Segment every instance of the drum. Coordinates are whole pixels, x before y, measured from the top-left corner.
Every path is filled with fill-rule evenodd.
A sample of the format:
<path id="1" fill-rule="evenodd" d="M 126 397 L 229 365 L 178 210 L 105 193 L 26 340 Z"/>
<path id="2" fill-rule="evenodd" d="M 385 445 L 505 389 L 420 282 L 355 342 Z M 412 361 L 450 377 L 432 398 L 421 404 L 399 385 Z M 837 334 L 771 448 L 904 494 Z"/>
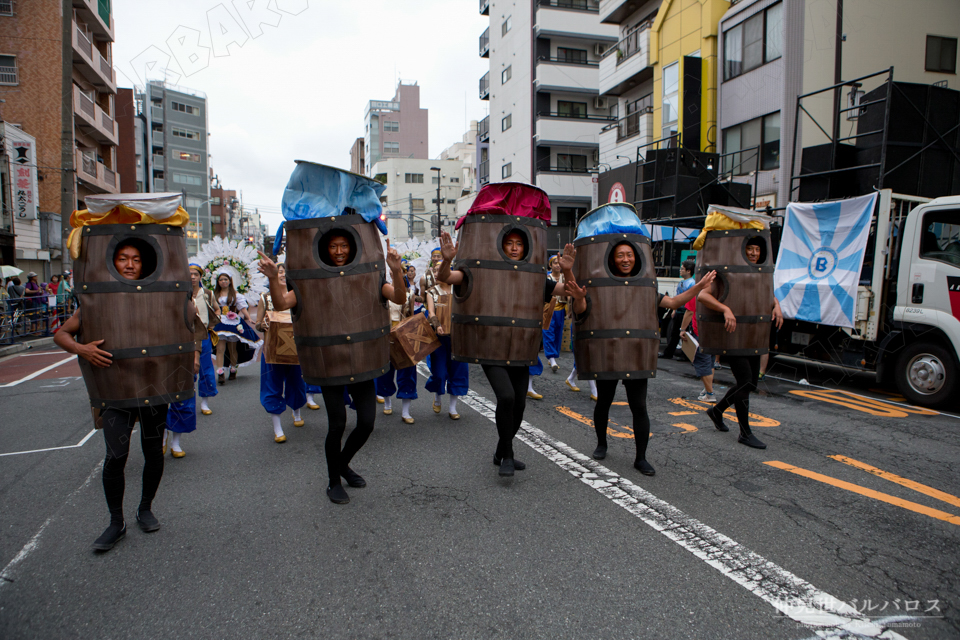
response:
<path id="1" fill-rule="evenodd" d="M 424 359 L 440 346 L 440 341 L 426 316 L 422 313 L 418 313 L 401 321 L 391 331 L 390 338 L 391 342 L 390 353 L 390 359 L 395 368 L 400 369 L 411 367 Z"/>

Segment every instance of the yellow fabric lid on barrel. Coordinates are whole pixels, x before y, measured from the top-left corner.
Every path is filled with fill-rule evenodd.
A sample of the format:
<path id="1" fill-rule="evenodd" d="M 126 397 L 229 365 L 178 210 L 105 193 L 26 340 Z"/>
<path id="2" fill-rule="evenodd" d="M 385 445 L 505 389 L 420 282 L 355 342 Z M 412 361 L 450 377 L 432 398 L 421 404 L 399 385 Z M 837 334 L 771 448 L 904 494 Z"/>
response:
<path id="1" fill-rule="evenodd" d="M 146 194 L 108 194 L 85 197 L 86 209 L 74 211 L 69 220 L 72 228 L 68 241 L 71 257 L 75 260 L 79 258 L 80 246 L 80 232 L 83 227 L 91 225 L 120 224 L 161 224 L 177 227 L 184 227 L 190 220 L 188 212 L 180 205 L 182 197 L 180 193 L 150 193 Z"/>

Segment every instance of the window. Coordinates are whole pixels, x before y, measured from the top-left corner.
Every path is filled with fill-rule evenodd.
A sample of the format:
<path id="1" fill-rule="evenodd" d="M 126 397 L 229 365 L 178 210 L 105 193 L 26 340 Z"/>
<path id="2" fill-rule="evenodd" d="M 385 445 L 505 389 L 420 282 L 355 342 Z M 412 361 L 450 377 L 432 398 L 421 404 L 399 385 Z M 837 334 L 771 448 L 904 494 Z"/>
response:
<path id="1" fill-rule="evenodd" d="M 199 140 L 200 136 L 199 132 L 187 129 L 172 127 L 171 132 L 172 136 L 186 139 L 195 140 Z"/>
<path id="2" fill-rule="evenodd" d="M 195 209 L 199 207 L 203 204 L 203 200 L 201 198 L 192 196 L 187 196 L 186 201 L 186 205 L 188 208 Z"/>
<path id="3" fill-rule="evenodd" d="M 511 17 L 509 15 L 502 24 L 501 35 L 504 36 L 509 32 L 512 27 Z"/>
<path id="4" fill-rule="evenodd" d="M 587 157 L 583 155 L 561 154 L 557 154 L 557 171 L 586 173 L 587 163 Z"/>
<path id="5" fill-rule="evenodd" d="M 211 215 L 210 218 L 212 223 L 215 224 L 221 224 L 221 216 L 217 215 Z"/>
<path id="6" fill-rule="evenodd" d="M 432 184 L 437 185 L 441 184 L 440 183 L 440 179 L 436 176 L 433 176 L 432 179 Z"/>
<path id="7" fill-rule="evenodd" d="M 188 175 L 186 174 L 173 173 L 173 182 L 188 185 L 199 186 L 203 186 L 203 179 L 199 176 Z"/>
<path id="8" fill-rule="evenodd" d="M 512 75 L 512 64 L 502 71 L 501 76 L 501 84 L 504 84 L 511 79 Z"/>
<path id="9" fill-rule="evenodd" d="M 385 132 L 399 132 L 399 122 L 395 121 L 388 121 L 384 120 L 383 123 L 383 128 Z"/>
<path id="10" fill-rule="evenodd" d="M 0 85 L 18 85 L 18 79 L 17 58 L 14 56 L 2 55 L 0 58 Z"/>
<path id="11" fill-rule="evenodd" d="M 13 0 L 4 0 L 0 2 L 0 16 L 13 16 Z"/>
<path id="12" fill-rule="evenodd" d="M 183 161 L 188 161 L 197 163 L 201 162 L 201 155 L 198 153 L 188 152 L 184 151 L 174 150 L 173 155 L 174 158 Z"/>
<path id="13" fill-rule="evenodd" d="M 415 210 L 420 210 L 420 211 L 424 210 L 424 198 L 415 198 L 411 200 L 412 204 L 412 208 Z"/>
<path id="14" fill-rule="evenodd" d="M 423 233 L 425 230 L 425 225 L 424 221 L 420 220 L 413 220 L 412 223 L 412 233 Z"/>
<path id="15" fill-rule="evenodd" d="M 662 138 L 668 138 L 677 134 L 678 129 L 677 125 L 678 119 L 679 97 L 679 63 L 675 62 L 663 68 L 663 76 L 662 80 L 663 88 L 663 106 L 662 119 L 663 127 Z"/>
<path id="16" fill-rule="evenodd" d="M 512 127 L 512 114 L 508 114 L 507 116 L 502 119 L 502 131 L 506 131 Z"/>
<path id="17" fill-rule="evenodd" d="M 558 61 L 575 64 L 587 64 L 587 51 L 583 50 L 560 47 L 557 48 L 557 57 Z"/>
<path id="18" fill-rule="evenodd" d="M 456 204 L 456 199 L 447 199 L 447 204 Z"/>
<path id="19" fill-rule="evenodd" d="M 925 71 L 954 74 L 956 73 L 957 49 L 958 39 L 928 35 L 926 41 Z"/>
<path id="20" fill-rule="evenodd" d="M 920 256 L 925 259 L 941 261 L 953 265 L 960 265 L 960 227 L 957 223 L 958 210 L 943 210 L 931 212 L 923 216 L 923 230 L 920 242 Z"/>
<path id="21" fill-rule="evenodd" d="M 557 113 L 559 117 L 582 118 L 587 118 L 587 104 L 584 103 L 565 101 L 560 100 L 557 104 Z"/>
<path id="22" fill-rule="evenodd" d="M 502 174 L 501 176 L 503 180 L 512 176 L 512 163 L 508 163 L 502 166 Z"/>
<path id="23" fill-rule="evenodd" d="M 423 174 L 407 173 L 405 175 L 405 183 L 409 183 L 422 184 L 423 182 Z"/>
<path id="24" fill-rule="evenodd" d="M 200 116 L 200 111 L 199 107 L 188 105 L 174 101 L 172 101 L 171 106 L 173 110 L 191 115 Z"/>
<path id="25" fill-rule="evenodd" d="M 399 142 L 391 142 L 385 141 L 383 144 L 383 151 L 385 154 L 390 153 L 398 154 L 400 152 L 399 147 Z"/>
<path id="26" fill-rule="evenodd" d="M 745 175 L 757 169 L 758 146 L 760 159 L 760 169 L 766 170 L 779 168 L 780 126 L 780 112 L 771 114 L 723 130 L 723 173 L 735 175 Z"/>
<path id="27" fill-rule="evenodd" d="M 375 180 L 382 183 L 383 184 L 387 184 L 388 182 L 388 174 L 386 173 L 379 173 L 374 176 Z"/>
<path id="28" fill-rule="evenodd" d="M 729 80 L 773 60 L 781 57 L 783 46 L 783 4 L 778 3 L 724 32 L 724 80 Z"/>
<path id="29" fill-rule="evenodd" d="M 450 180 L 451 183 L 458 183 L 460 182 L 460 178 L 458 177 L 454 177 L 450 178 Z"/>

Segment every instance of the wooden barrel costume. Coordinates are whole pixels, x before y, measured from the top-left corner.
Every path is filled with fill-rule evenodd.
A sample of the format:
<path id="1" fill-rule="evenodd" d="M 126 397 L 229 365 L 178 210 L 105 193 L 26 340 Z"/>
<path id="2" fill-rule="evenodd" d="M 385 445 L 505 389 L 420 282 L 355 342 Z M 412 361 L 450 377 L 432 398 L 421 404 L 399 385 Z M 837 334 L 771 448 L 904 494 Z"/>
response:
<path id="1" fill-rule="evenodd" d="M 577 252 L 575 270 L 576 282 L 587 288 L 590 302 L 589 315 L 575 329 L 574 348 L 579 379 L 607 380 L 653 378 L 656 374 L 660 336 L 656 311 L 659 298 L 656 275 L 649 237 L 634 233 L 609 233 L 580 239 L 574 242 Z M 617 245 L 624 242 L 631 244 L 637 260 L 633 276 L 621 277 L 611 270 L 611 255 Z"/>
<path id="2" fill-rule="evenodd" d="M 283 226 L 287 236 L 286 277 L 298 299 L 292 317 L 296 347 L 305 382 L 315 385 L 342 385 L 374 379 L 388 372 L 390 350 L 389 335 L 391 330 L 387 303 L 380 292 L 385 281 L 386 264 L 378 228 L 355 213 L 340 216 L 286 221 Z M 349 238 L 354 254 L 352 261 L 341 268 L 326 263 L 326 240 L 334 229 Z"/>
<path id="3" fill-rule="evenodd" d="M 82 227 L 80 256 L 75 265 L 75 289 L 79 296 L 81 310 L 81 329 L 77 339 L 84 343 L 105 339 L 100 348 L 110 353 L 114 362 L 107 368 L 95 367 L 81 357 L 79 363 L 93 408 L 102 409 L 111 407 L 124 409 L 168 403 L 193 397 L 194 351 L 198 348 L 194 338 L 194 316 L 190 312 L 192 293 L 183 228 L 158 224 L 107 224 Z M 126 280 L 114 267 L 114 257 L 118 244 L 131 239 L 140 250 L 144 276 L 138 280 Z"/>
<path id="4" fill-rule="evenodd" d="M 717 277 L 713 285 L 720 302 L 729 307 L 736 317 L 736 329 L 731 334 L 725 330 L 723 315 L 709 309 L 701 302 L 697 301 L 697 321 L 701 347 L 705 353 L 713 355 L 749 356 L 767 354 L 769 346 L 773 298 L 773 275 L 774 269 L 769 229 L 707 230 L 705 244 L 698 253 L 696 271 L 698 280 L 711 271 L 716 269 Z M 761 259 L 756 265 L 746 258 L 746 245 L 753 237 L 762 239 Z"/>
<path id="5" fill-rule="evenodd" d="M 457 258 L 451 268 L 464 272 L 464 282 L 454 287 L 453 296 L 451 343 L 453 360 L 475 364 L 530 366 L 536 363 L 542 337 L 543 297 L 547 274 L 546 257 L 546 223 L 540 218 L 509 214 L 510 203 L 524 198 L 537 203 L 532 211 L 524 210 L 524 214 L 549 215 L 549 201 L 545 193 L 535 187 L 518 183 L 499 183 L 485 186 L 478 195 L 470 214 L 461 219 Z M 524 238 L 526 253 L 521 261 L 511 260 L 502 250 L 503 238 L 511 232 L 519 232 Z M 516 199 L 506 192 L 521 193 Z M 487 195 L 500 191 L 490 200 Z M 481 209 L 485 201 L 492 206 Z"/>

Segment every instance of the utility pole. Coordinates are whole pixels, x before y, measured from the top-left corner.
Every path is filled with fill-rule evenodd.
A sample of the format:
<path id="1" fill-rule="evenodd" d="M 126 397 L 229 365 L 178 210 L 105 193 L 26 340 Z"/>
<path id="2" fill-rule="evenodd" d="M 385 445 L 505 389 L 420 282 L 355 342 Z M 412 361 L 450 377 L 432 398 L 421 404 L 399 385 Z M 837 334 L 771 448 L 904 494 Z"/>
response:
<path id="1" fill-rule="evenodd" d="M 431 167 L 431 170 L 437 172 L 437 213 L 436 236 L 438 238 L 440 237 L 441 229 L 441 168 L 437 167 Z"/>
<path id="2" fill-rule="evenodd" d="M 72 17 L 73 11 L 72 0 L 61 0 L 62 28 L 62 37 L 61 58 L 62 62 L 61 79 L 61 166 L 60 185 L 61 200 L 60 204 L 61 220 L 61 271 L 67 270 L 72 264 L 67 239 L 71 231 L 70 218 L 73 211 L 77 208 L 75 159 L 74 146 L 73 91 L 72 68 L 73 61 L 72 44 Z"/>
<path id="3" fill-rule="evenodd" d="M 408 195 L 409 207 L 408 230 L 408 238 L 411 239 L 413 238 L 413 223 L 414 219 L 413 210 L 413 202 L 412 193 Z"/>

